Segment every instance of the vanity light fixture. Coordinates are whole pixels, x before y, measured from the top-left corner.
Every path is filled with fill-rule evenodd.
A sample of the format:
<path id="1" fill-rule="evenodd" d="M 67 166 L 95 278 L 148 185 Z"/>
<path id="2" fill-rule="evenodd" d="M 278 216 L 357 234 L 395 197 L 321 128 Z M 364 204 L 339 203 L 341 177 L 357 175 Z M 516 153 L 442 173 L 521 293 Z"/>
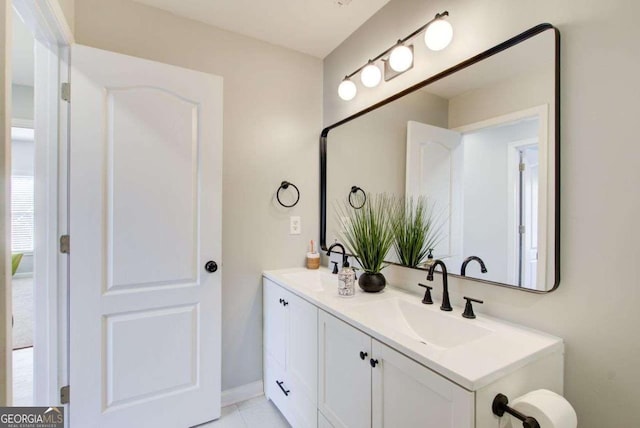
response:
<path id="1" fill-rule="evenodd" d="M 388 62 L 390 67 L 395 71 L 401 73 L 407 70 L 412 67 L 413 63 L 413 53 L 412 49 L 399 42 L 397 46 L 393 48 L 389 56 Z"/>
<path id="2" fill-rule="evenodd" d="M 379 67 L 372 62 L 374 61 L 370 61 L 361 71 L 361 82 L 365 87 L 372 88 L 378 85 L 381 81 L 382 77 L 382 73 Z"/>
<path id="3" fill-rule="evenodd" d="M 345 77 L 345 79 L 341 83 L 338 88 L 338 93 L 340 98 L 346 101 L 350 101 L 356 96 L 357 92 L 357 88 L 355 84 L 349 77 Z"/>
<path id="4" fill-rule="evenodd" d="M 369 61 L 364 65 L 345 77 L 338 87 L 338 94 L 341 99 L 348 101 L 354 99 L 357 93 L 357 87 L 352 78 L 359 73 L 361 82 L 366 88 L 372 88 L 378 85 L 382 79 L 382 71 L 376 62 L 383 61 L 384 65 L 384 77 L 387 81 L 412 68 L 414 59 L 412 41 L 423 31 L 425 43 L 430 50 L 437 51 L 447 48 L 453 37 L 453 29 L 451 25 L 445 18 L 449 16 L 448 10 L 435 15 L 433 19 L 404 38 L 399 40 L 392 46 Z"/>

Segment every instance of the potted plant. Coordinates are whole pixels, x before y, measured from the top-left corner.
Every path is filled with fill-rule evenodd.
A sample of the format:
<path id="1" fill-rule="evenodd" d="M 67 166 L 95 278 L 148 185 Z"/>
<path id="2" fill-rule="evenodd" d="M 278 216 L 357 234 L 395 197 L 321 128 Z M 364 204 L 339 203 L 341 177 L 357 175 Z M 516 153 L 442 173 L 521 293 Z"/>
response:
<path id="1" fill-rule="evenodd" d="M 410 197 L 398 199 L 392 217 L 392 227 L 394 238 L 394 249 L 401 264 L 405 266 L 415 267 L 421 264 L 427 256 L 429 251 L 435 247 L 440 239 L 440 228 L 436 227 L 433 212 L 433 207 L 429 205 L 426 197 L 422 196 L 415 198 L 411 195 Z"/>
<path id="2" fill-rule="evenodd" d="M 354 209 L 347 202 L 338 211 L 339 222 L 342 229 L 342 236 L 348 249 L 359 263 L 363 271 L 358 280 L 359 287 L 366 292 L 379 292 L 386 286 L 386 280 L 381 271 L 384 267 L 384 260 L 392 245 L 394 239 L 391 219 L 395 202 L 393 198 L 384 194 L 374 196 L 368 195 L 365 203 L 360 209 Z"/>

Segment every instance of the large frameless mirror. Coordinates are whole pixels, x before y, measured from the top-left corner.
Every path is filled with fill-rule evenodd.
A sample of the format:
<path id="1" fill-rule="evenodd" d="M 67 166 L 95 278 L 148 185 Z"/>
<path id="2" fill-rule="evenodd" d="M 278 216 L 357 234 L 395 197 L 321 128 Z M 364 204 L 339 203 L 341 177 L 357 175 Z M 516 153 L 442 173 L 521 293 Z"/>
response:
<path id="1" fill-rule="evenodd" d="M 433 256 L 444 261 L 451 273 L 460 274 L 463 261 L 471 256 L 482 258 L 488 272 L 482 273 L 480 263 L 469 263 L 464 274 L 471 279 L 545 293 L 558 286 L 559 276 L 559 32 L 549 24 L 542 24 L 380 103 L 323 130 L 321 141 L 321 241 L 323 248 L 341 237 L 336 208 L 350 199 L 357 209 L 364 195 L 381 193 L 425 200 L 437 231 L 437 241 L 433 246 Z M 389 263 L 400 263 L 392 248 L 387 257 Z"/>

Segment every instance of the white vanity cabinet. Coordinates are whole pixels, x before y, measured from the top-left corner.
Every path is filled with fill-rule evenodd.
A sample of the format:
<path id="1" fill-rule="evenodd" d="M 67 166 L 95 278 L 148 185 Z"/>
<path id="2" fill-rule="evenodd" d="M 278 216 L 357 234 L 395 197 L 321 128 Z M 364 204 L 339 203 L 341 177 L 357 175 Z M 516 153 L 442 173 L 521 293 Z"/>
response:
<path id="1" fill-rule="evenodd" d="M 389 428 L 422 428 L 427 427 L 450 428 L 472 428 L 474 424 L 474 394 L 456 385 L 398 352 L 323 311 L 319 311 L 319 410 L 334 428 L 360 427 Z"/>
<path id="2" fill-rule="evenodd" d="M 353 298 L 345 299 L 336 295 L 337 279 L 325 270 L 288 269 L 265 272 L 264 279 L 264 386 L 266 396 L 277 406 L 294 428 L 494 428 L 500 426 L 500 419 L 492 413 L 491 406 L 496 394 L 501 393 L 513 399 L 530 391 L 543 388 L 563 394 L 564 346 L 560 338 L 484 316 L 474 320 L 463 320 L 459 306 L 450 314 L 420 303 L 420 296 L 389 287 L 379 294 L 359 293 Z"/>
<path id="3" fill-rule="evenodd" d="M 269 280 L 265 278 L 263 291 L 264 323 L 264 388 L 266 397 L 273 401 L 292 426 L 304 428 L 317 427 L 317 320 L 318 310 L 315 306 L 287 291 Z"/>

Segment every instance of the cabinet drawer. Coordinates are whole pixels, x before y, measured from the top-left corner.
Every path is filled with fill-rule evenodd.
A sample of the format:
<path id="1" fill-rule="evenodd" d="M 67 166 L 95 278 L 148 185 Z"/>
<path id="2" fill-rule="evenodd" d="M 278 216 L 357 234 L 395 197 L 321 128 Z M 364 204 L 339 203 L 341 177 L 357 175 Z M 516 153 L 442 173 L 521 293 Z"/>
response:
<path id="1" fill-rule="evenodd" d="M 276 406 L 289 422 L 293 425 L 291 418 L 291 392 L 289 392 L 287 396 L 283 391 L 290 391 L 289 383 L 284 370 L 280 368 L 279 364 L 275 363 L 273 359 L 267 356 L 264 363 L 264 389 L 266 397 L 270 399 Z M 281 382 L 282 388 L 279 385 Z"/>

